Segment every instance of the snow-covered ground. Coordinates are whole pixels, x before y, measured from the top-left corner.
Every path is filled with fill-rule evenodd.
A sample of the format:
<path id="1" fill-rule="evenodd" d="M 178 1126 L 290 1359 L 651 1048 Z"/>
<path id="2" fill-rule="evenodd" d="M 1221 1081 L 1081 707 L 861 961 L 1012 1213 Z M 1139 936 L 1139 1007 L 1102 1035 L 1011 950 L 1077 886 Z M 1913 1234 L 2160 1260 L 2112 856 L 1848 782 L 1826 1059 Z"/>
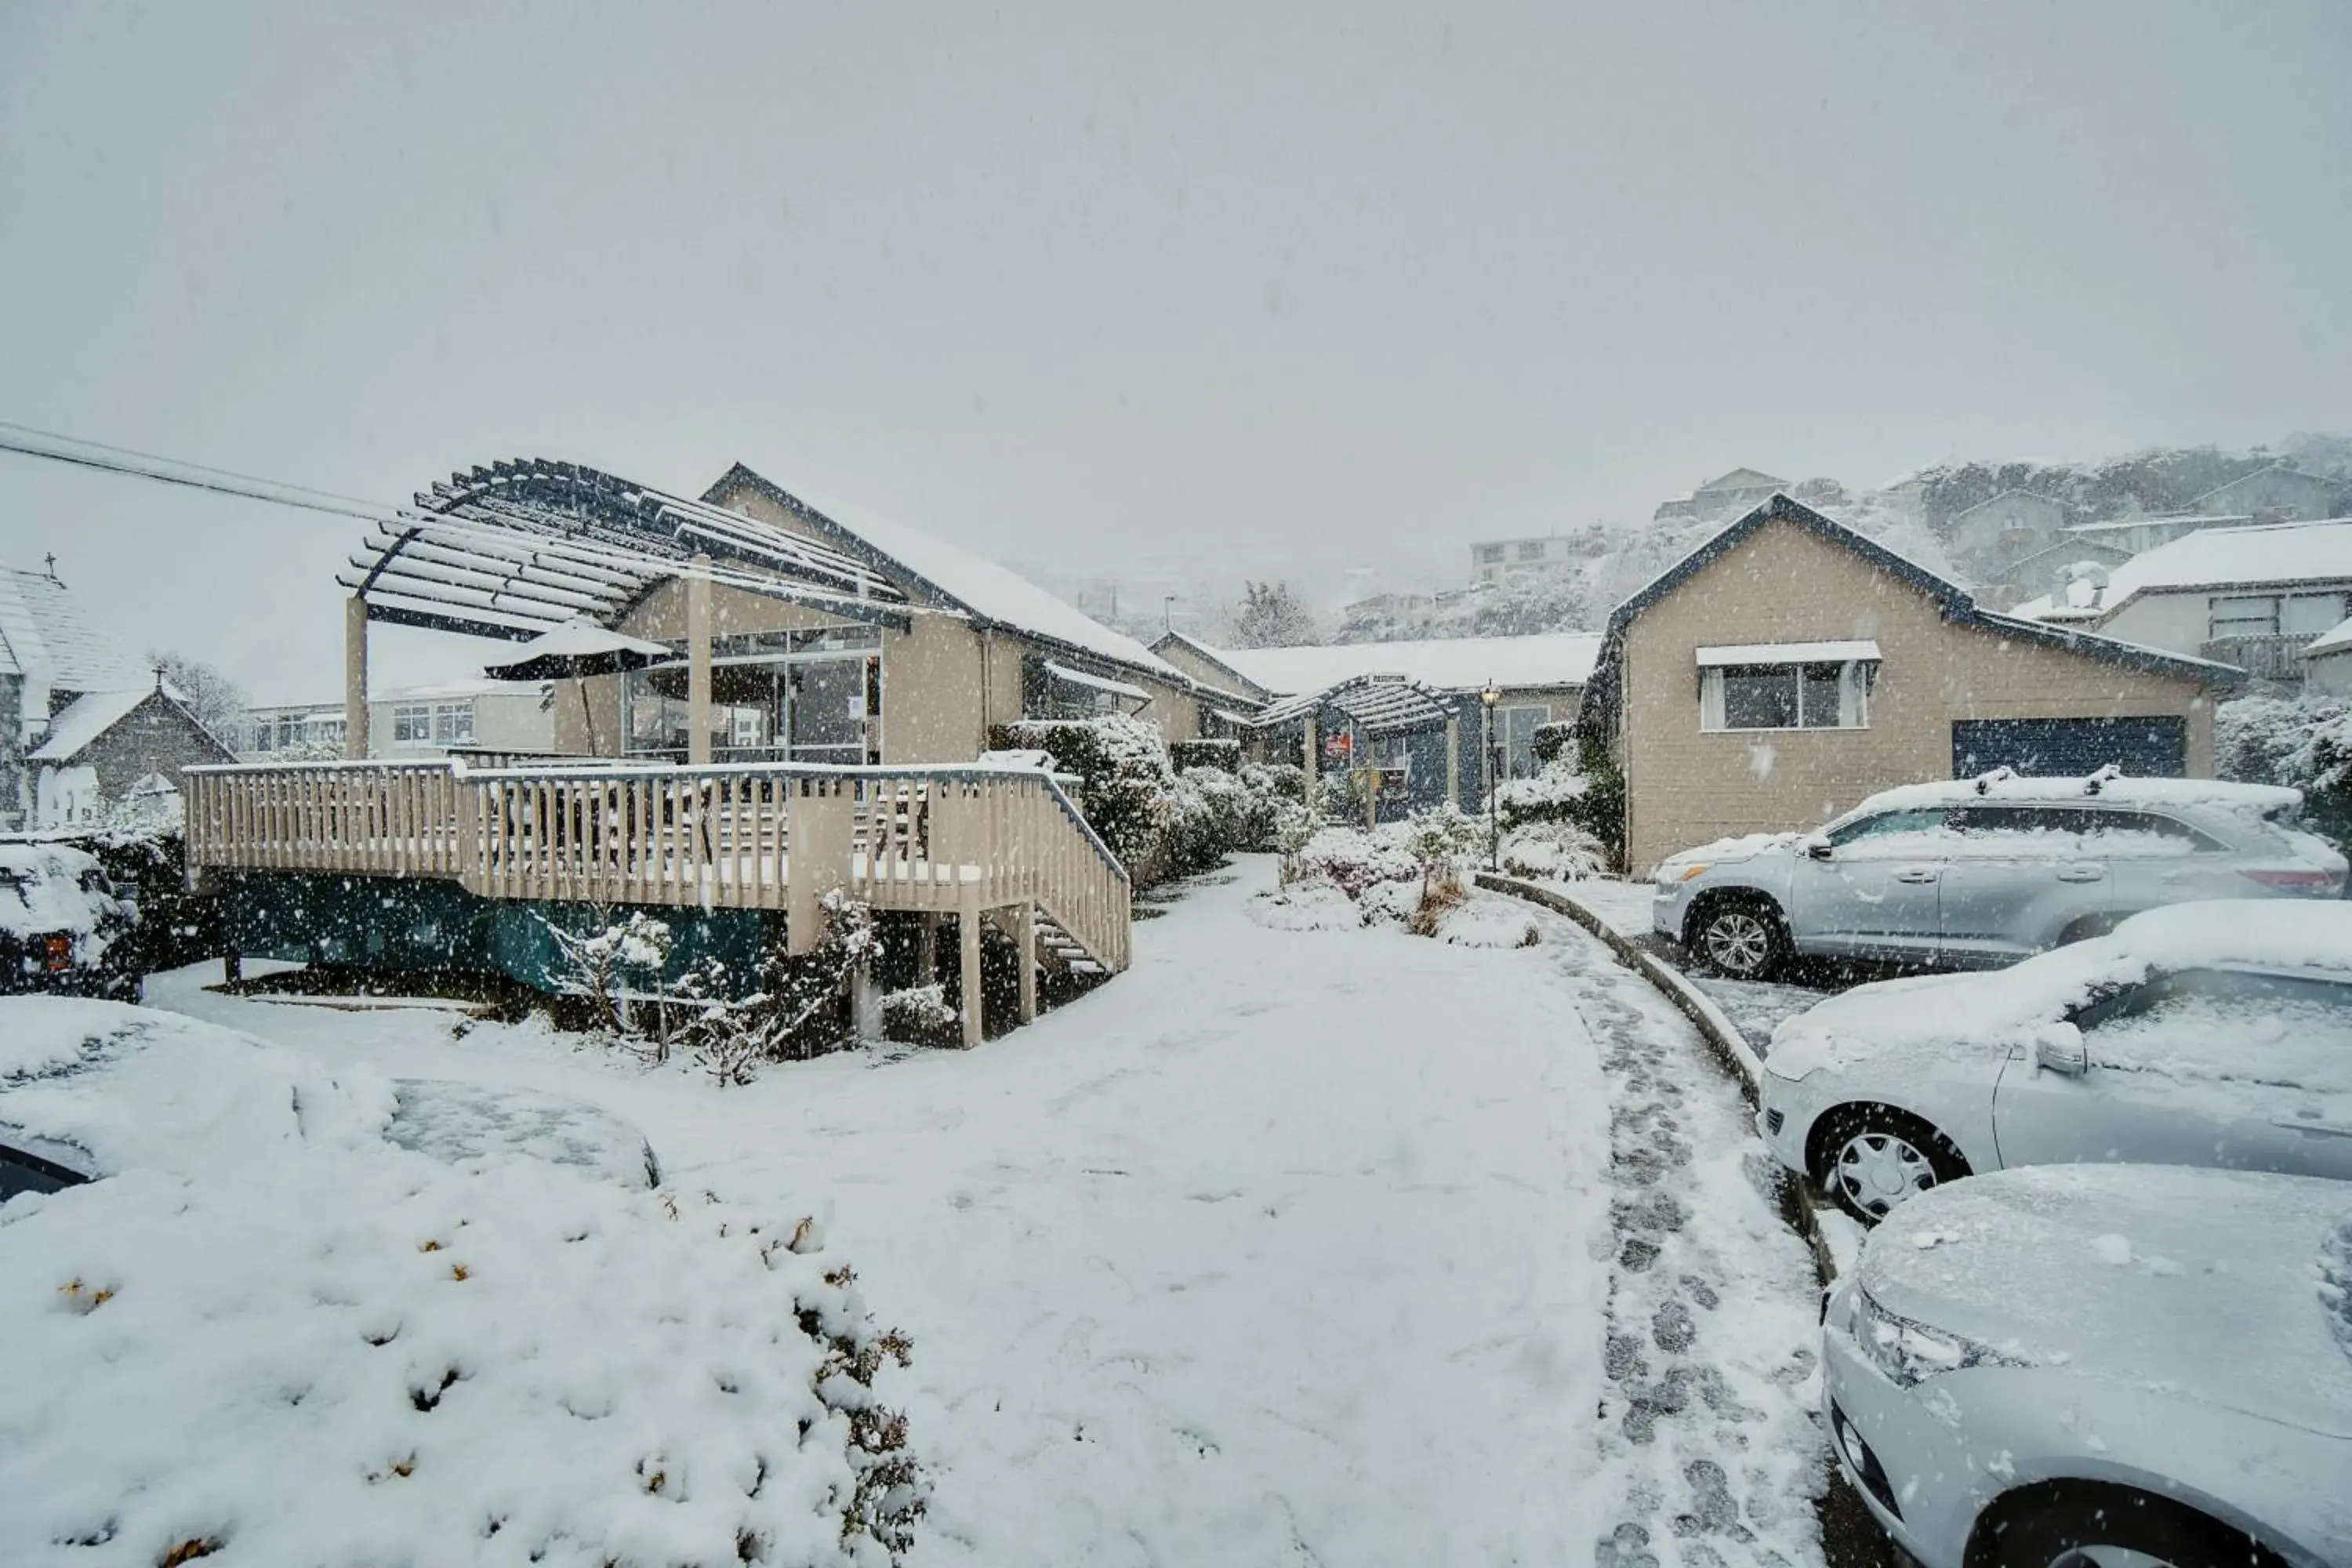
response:
<path id="1" fill-rule="evenodd" d="M 749 1089 L 624 1066 L 536 1026 L 476 1026 L 455 1038 L 446 1013 L 345 1012 L 215 995 L 202 969 L 151 981 L 149 999 L 341 1060 L 365 1059 L 394 1072 L 561 1090 L 642 1124 L 679 1189 L 818 1212 L 880 1317 L 913 1336 L 916 1365 L 882 1385 L 908 1411 L 937 1489 L 915 1563 L 1818 1563 L 1812 1509 L 1824 1457 L 1812 1424 L 1814 1295 L 1804 1251 L 1764 1196 L 1741 1103 L 1677 1015 L 1571 923 L 1527 907 L 1543 939 L 1535 948 L 1461 947 L 1385 931 L 1270 931 L 1247 914 L 1273 863 L 1250 859 L 1137 929 L 1134 970 L 1090 996 L 974 1052 L 858 1053 L 771 1071 Z"/>

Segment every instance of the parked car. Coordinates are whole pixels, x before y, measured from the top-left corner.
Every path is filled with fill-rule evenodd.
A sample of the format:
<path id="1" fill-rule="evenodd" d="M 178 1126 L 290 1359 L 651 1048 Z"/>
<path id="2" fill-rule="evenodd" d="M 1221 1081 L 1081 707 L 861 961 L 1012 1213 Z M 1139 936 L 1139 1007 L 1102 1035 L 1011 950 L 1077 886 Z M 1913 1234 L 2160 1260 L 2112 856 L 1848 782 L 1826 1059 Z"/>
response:
<path id="1" fill-rule="evenodd" d="M 142 986 L 132 936 L 139 911 L 134 902 L 120 894 L 93 856 L 60 843 L 0 842 L 0 994 L 45 990 L 136 1001 Z"/>
<path id="2" fill-rule="evenodd" d="M 2303 796 L 2296 789 L 2204 781 L 2121 778 L 2110 769 L 2085 778 L 2026 778 L 2000 770 L 1976 779 L 1906 786 L 1875 795 L 1813 833 L 1752 836 L 1684 850 L 1655 869 L 1653 927 L 1727 975 L 1766 978 L 1797 954 L 1949 967 L 1992 967 L 2107 930 L 2133 912 L 2189 900 L 2263 897 L 2340 898 L 2347 862 L 2325 841 L 2297 826 Z"/>
<path id="3" fill-rule="evenodd" d="M 2121 1562 L 2192 1568 L 2345 1568 L 2352 1554 L 2352 1185 L 2291 1176 L 2124 1165 L 2013 1171 L 1927 1194 L 1881 1226 L 1825 1307 L 1823 1341 L 1824 1411 L 1840 1463 L 1887 1532 L 1925 1568 L 2043 1568 Z"/>
<path id="4" fill-rule="evenodd" d="M 336 1121 L 454 1166 L 517 1156 L 567 1166 L 638 1190 L 659 1184 L 659 1163 L 643 1133 L 631 1123 L 584 1102 L 542 1092 L 429 1079 L 380 1079 L 367 1071 L 339 1080 L 287 1048 L 179 1016 L 111 1003 L 27 998 L 0 1004 L 0 1201 L 20 1191 L 56 1192 L 140 1166 L 188 1174 L 225 1139 L 267 1140 L 301 1134 L 313 1123 Z M 277 1113 L 289 1101 L 301 1109 L 290 1125 Z"/>
<path id="5" fill-rule="evenodd" d="M 1867 1225 L 1927 1188 L 2008 1165 L 2135 1161 L 2287 1172 L 2352 1180 L 2352 904 L 2218 900 L 2144 912 L 2106 935 L 2038 956 L 2001 973 L 1906 977 L 1858 987 L 1781 1023 L 1764 1058 L 1758 1127 L 1780 1163 L 1821 1184 L 1840 1205 Z"/>

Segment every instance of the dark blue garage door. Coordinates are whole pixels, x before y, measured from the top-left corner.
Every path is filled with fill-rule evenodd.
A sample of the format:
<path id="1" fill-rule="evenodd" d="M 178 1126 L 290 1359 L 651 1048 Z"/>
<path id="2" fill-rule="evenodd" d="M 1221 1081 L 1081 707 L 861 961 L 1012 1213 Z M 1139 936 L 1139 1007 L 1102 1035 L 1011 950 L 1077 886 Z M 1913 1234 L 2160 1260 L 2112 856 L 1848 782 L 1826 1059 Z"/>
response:
<path id="1" fill-rule="evenodd" d="M 1952 724 L 1953 776 L 1965 779 L 2003 765 L 2027 775 L 2084 775 L 2114 763 L 2128 776 L 2185 776 L 2187 772 L 2186 720 L 2177 717 L 2105 719 L 1956 721 Z"/>

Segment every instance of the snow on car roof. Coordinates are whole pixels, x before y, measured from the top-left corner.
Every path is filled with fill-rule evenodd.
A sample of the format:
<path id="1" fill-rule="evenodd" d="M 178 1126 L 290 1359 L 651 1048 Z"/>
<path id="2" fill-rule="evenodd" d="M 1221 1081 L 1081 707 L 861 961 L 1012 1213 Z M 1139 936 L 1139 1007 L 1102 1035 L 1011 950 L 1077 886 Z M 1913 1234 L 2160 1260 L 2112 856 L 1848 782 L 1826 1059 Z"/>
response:
<path id="1" fill-rule="evenodd" d="M 22 940 L 47 933 L 93 931 L 119 901 L 110 894 L 85 890 L 83 876 L 100 871 L 98 861 L 85 851 L 64 845 L 46 843 L 0 842 L 0 932 Z M 5 1070 L 5 1057 L 0 1057 L 0 1070 Z"/>
<path id="2" fill-rule="evenodd" d="M 1869 795 L 1846 816 L 1892 809 L 1911 809 L 1985 802 L 2134 805 L 2186 809 L 2203 807 L 2256 816 L 2300 805 L 2302 792 L 2287 787 L 2199 779 L 2147 778 L 2120 775 L 2027 776 L 1999 770 L 1978 778 L 1938 781 L 1899 786 Z"/>
<path id="3" fill-rule="evenodd" d="M 630 1188 L 656 1185 L 659 1173 L 644 1134 L 635 1125 L 595 1107 L 565 1097 L 517 1089 L 439 1080 L 402 1079 L 395 1082 L 396 1106 L 384 1134 L 394 1143 L 455 1165 L 499 1155 L 516 1155 L 583 1169 Z"/>
<path id="4" fill-rule="evenodd" d="M 1505 689 L 1578 686 L 1590 679 L 1602 639 L 1599 633 L 1558 633 L 1536 635 L 1228 650 L 1202 645 L 1203 651 L 1268 691 L 1286 696 L 1322 691 L 1347 680 L 1368 675 L 1400 675 L 1440 691 L 1475 690 L 1491 681 Z"/>

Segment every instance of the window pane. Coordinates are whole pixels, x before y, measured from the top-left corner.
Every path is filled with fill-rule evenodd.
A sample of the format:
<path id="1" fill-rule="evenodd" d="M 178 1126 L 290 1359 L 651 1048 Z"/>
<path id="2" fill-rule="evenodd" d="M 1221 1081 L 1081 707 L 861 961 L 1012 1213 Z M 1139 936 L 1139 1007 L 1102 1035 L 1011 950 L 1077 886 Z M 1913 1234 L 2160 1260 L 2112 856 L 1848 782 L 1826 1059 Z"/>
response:
<path id="1" fill-rule="evenodd" d="M 1801 666 L 1801 724 L 1805 728 L 1838 727 L 1841 722 L 1841 701 L 1843 665 L 1830 663 Z"/>
<path id="2" fill-rule="evenodd" d="M 1843 846 L 1864 839 L 1901 835 L 1936 832 L 1944 826 L 1946 812 L 1940 808 L 1923 808 L 1883 813 L 1848 824 L 1827 836 L 1833 846 Z"/>
<path id="3" fill-rule="evenodd" d="M 1724 721 L 1727 730 L 1795 728 L 1798 717 L 1798 669 L 1792 666 L 1766 666 L 1759 667 L 1729 667 L 1723 668 Z"/>
<path id="4" fill-rule="evenodd" d="M 2345 617 L 2346 597 L 2341 595 L 2297 595 L 2288 598 L 2282 615 L 2281 631 L 2288 635 L 2316 636 L 2330 630 Z"/>

